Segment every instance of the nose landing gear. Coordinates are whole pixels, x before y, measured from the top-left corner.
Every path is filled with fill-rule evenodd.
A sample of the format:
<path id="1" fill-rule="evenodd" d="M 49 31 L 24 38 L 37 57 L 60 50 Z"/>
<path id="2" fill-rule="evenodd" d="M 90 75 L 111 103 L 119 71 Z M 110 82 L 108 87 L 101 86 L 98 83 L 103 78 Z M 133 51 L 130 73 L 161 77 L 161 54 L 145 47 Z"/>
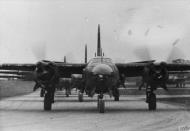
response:
<path id="1" fill-rule="evenodd" d="M 99 113 L 104 113 L 105 111 L 105 102 L 103 98 L 103 94 L 101 94 L 99 95 L 98 96 L 97 106 Z"/>

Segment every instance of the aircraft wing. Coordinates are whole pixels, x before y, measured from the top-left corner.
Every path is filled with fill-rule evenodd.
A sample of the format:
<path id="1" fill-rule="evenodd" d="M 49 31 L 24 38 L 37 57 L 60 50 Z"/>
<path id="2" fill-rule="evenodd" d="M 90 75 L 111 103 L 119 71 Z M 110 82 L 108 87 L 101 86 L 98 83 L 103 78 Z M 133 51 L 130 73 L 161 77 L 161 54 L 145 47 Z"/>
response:
<path id="1" fill-rule="evenodd" d="M 71 74 L 82 74 L 83 72 L 83 68 L 87 65 L 83 63 L 72 63 L 56 62 L 52 62 L 55 66 L 60 77 L 71 77 Z M 35 70 L 37 66 L 37 64 L 1 64 L 0 67 L 0 73 L 7 74 L 15 74 L 19 75 L 20 74 L 24 74 L 26 72 L 35 72 Z M 45 66 L 51 62 L 52 61 L 42 61 L 41 63 Z"/>
<path id="2" fill-rule="evenodd" d="M 16 64 L 12 63 L 14 64 L 1 64 L 0 66 L 0 70 L 5 71 L 3 72 L 8 72 L 9 69 L 11 71 L 9 72 L 20 71 L 34 71 L 36 67 L 36 64 Z"/>
<path id="3" fill-rule="evenodd" d="M 86 65 L 85 63 L 69 63 L 71 64 L 65 63 L 67 64 L 63 63 L 65 64 L 60 63 L 59 64 L 55 64 L 57 65 L 60 77 L 70 78 L 71 76 L 71 74 L 82 74 L 83 73 L 83 69 L 87 66 Z"/>
<path id="4" fill-rule="evenodd" d="M 137 63 L 116 63 L 117 69 L 118 67 L 119 72 L 125 74 L 126 77 L 129 77 L 142 76 L 144 68 L 144 67 L 148 65 L 150 63 L 139 63 L 135 62 Z M 186 71 L 190 71 L 190 64 L 177 64 L 170 63 L 166 64 L 166 65 L 168 72 L 173 72 Z M 154 63 L 156 69 L 159 69 L 161 65 L 159 64 L 161 63 Z"/>

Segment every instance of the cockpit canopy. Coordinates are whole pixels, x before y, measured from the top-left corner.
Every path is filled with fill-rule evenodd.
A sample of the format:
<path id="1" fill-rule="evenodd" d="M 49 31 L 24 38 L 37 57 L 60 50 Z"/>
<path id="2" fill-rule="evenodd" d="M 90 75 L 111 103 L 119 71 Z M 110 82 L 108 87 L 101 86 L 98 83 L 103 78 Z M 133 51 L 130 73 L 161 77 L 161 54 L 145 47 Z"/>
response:
<path id="1" fill-rule="evenodd" d="M 99 57 L 98 57 L 91 59 L 89 62 L 89 64 L 100 63 L 112 63 L 112 60 L 109 58 Z"/>

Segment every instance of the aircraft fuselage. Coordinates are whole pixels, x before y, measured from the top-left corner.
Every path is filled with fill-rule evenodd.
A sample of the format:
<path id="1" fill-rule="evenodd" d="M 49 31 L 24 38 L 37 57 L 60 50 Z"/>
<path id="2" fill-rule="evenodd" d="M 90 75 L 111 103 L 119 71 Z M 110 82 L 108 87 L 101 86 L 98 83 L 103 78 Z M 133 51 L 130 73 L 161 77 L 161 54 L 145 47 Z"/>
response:
<path id="1" fill-rule="evenodd" d="M 110 58 L 98 57 L 97 57 L 92 59 L 91 59 L 87 65 L 84 71 L 85 83 L 85 89 L 86 93 L 90 96 L 92 96 L 96 93 L 99 94 L 104 93 L 108 93 L 111 95 L 113 95 L 113 91 L 118 87 L 119 79 L 119 72 L 117 68 L 114 63 L 113 64 Z"/>

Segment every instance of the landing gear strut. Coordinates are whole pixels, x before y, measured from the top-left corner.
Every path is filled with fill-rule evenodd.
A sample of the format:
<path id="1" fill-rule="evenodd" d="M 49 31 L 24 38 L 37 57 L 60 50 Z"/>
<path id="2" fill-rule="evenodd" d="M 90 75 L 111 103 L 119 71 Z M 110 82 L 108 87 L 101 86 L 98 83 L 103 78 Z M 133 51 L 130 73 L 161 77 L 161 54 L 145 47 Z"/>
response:
<path id="1" fill-rule="evenodd" d="M 79 91 L 78 96 L 78 100 L 79 102 L 83 102 L 83 93 Z"/>
<path id="2" fill-rule="evenodd" d="M 67 98 L 68 96 L 69 98 L 70 93 L 69 89 L 66 88 L 65 94 Z"/>
<path id="3" fill-rule="evenodd" d="M 44 110 L 51 110 L 52 108 L 52 103 L 54 103 L 54 95 L 55 91 L 54 86 L 51 86 L 47 87 L 45 90 L 44 88 L 45 93 L 44 100 Z"/>
<path id="4" fill-rule="evenodd" d="M 105 111 L 105 102 L 103 98 L 103 94 L 101 94 L 99 95 L 98 96 L 97 106 L 99 113 L 104 113 Z"/>
<path id="5" fill-rule="evenodd" d="M 45 93 L 44 102 L 44 110 L 51 110 L 52 106 L 52 96 L 50 91 L 48 91 Z"/>
<path id="6" fill-rule="evenodd" d="M 45 91 L 46 90 L 42 88 L 40 92 L 40 97 L 44 97 Z"/>
<path id="7" fill-rule="evenodd" d="M 69 97 L 69 95 L 70 94 L 66 93 L 66 97 Z"/>
<path id="8" fill-rule="evenodd" d="M 118 88 L 115 88 L 114 91 L 114 99 L 115 101 L 119 101 L 119 92 Z"/>
<path id="9" fill-rule="evenodd" d="M 156 96 L 154 92 L 153 91 L 153 87 L 152 86 L 148 86 L 146 89 L 146 101 L 148 104 L 148 105 L 149 110 L 156 110 Z"/>

